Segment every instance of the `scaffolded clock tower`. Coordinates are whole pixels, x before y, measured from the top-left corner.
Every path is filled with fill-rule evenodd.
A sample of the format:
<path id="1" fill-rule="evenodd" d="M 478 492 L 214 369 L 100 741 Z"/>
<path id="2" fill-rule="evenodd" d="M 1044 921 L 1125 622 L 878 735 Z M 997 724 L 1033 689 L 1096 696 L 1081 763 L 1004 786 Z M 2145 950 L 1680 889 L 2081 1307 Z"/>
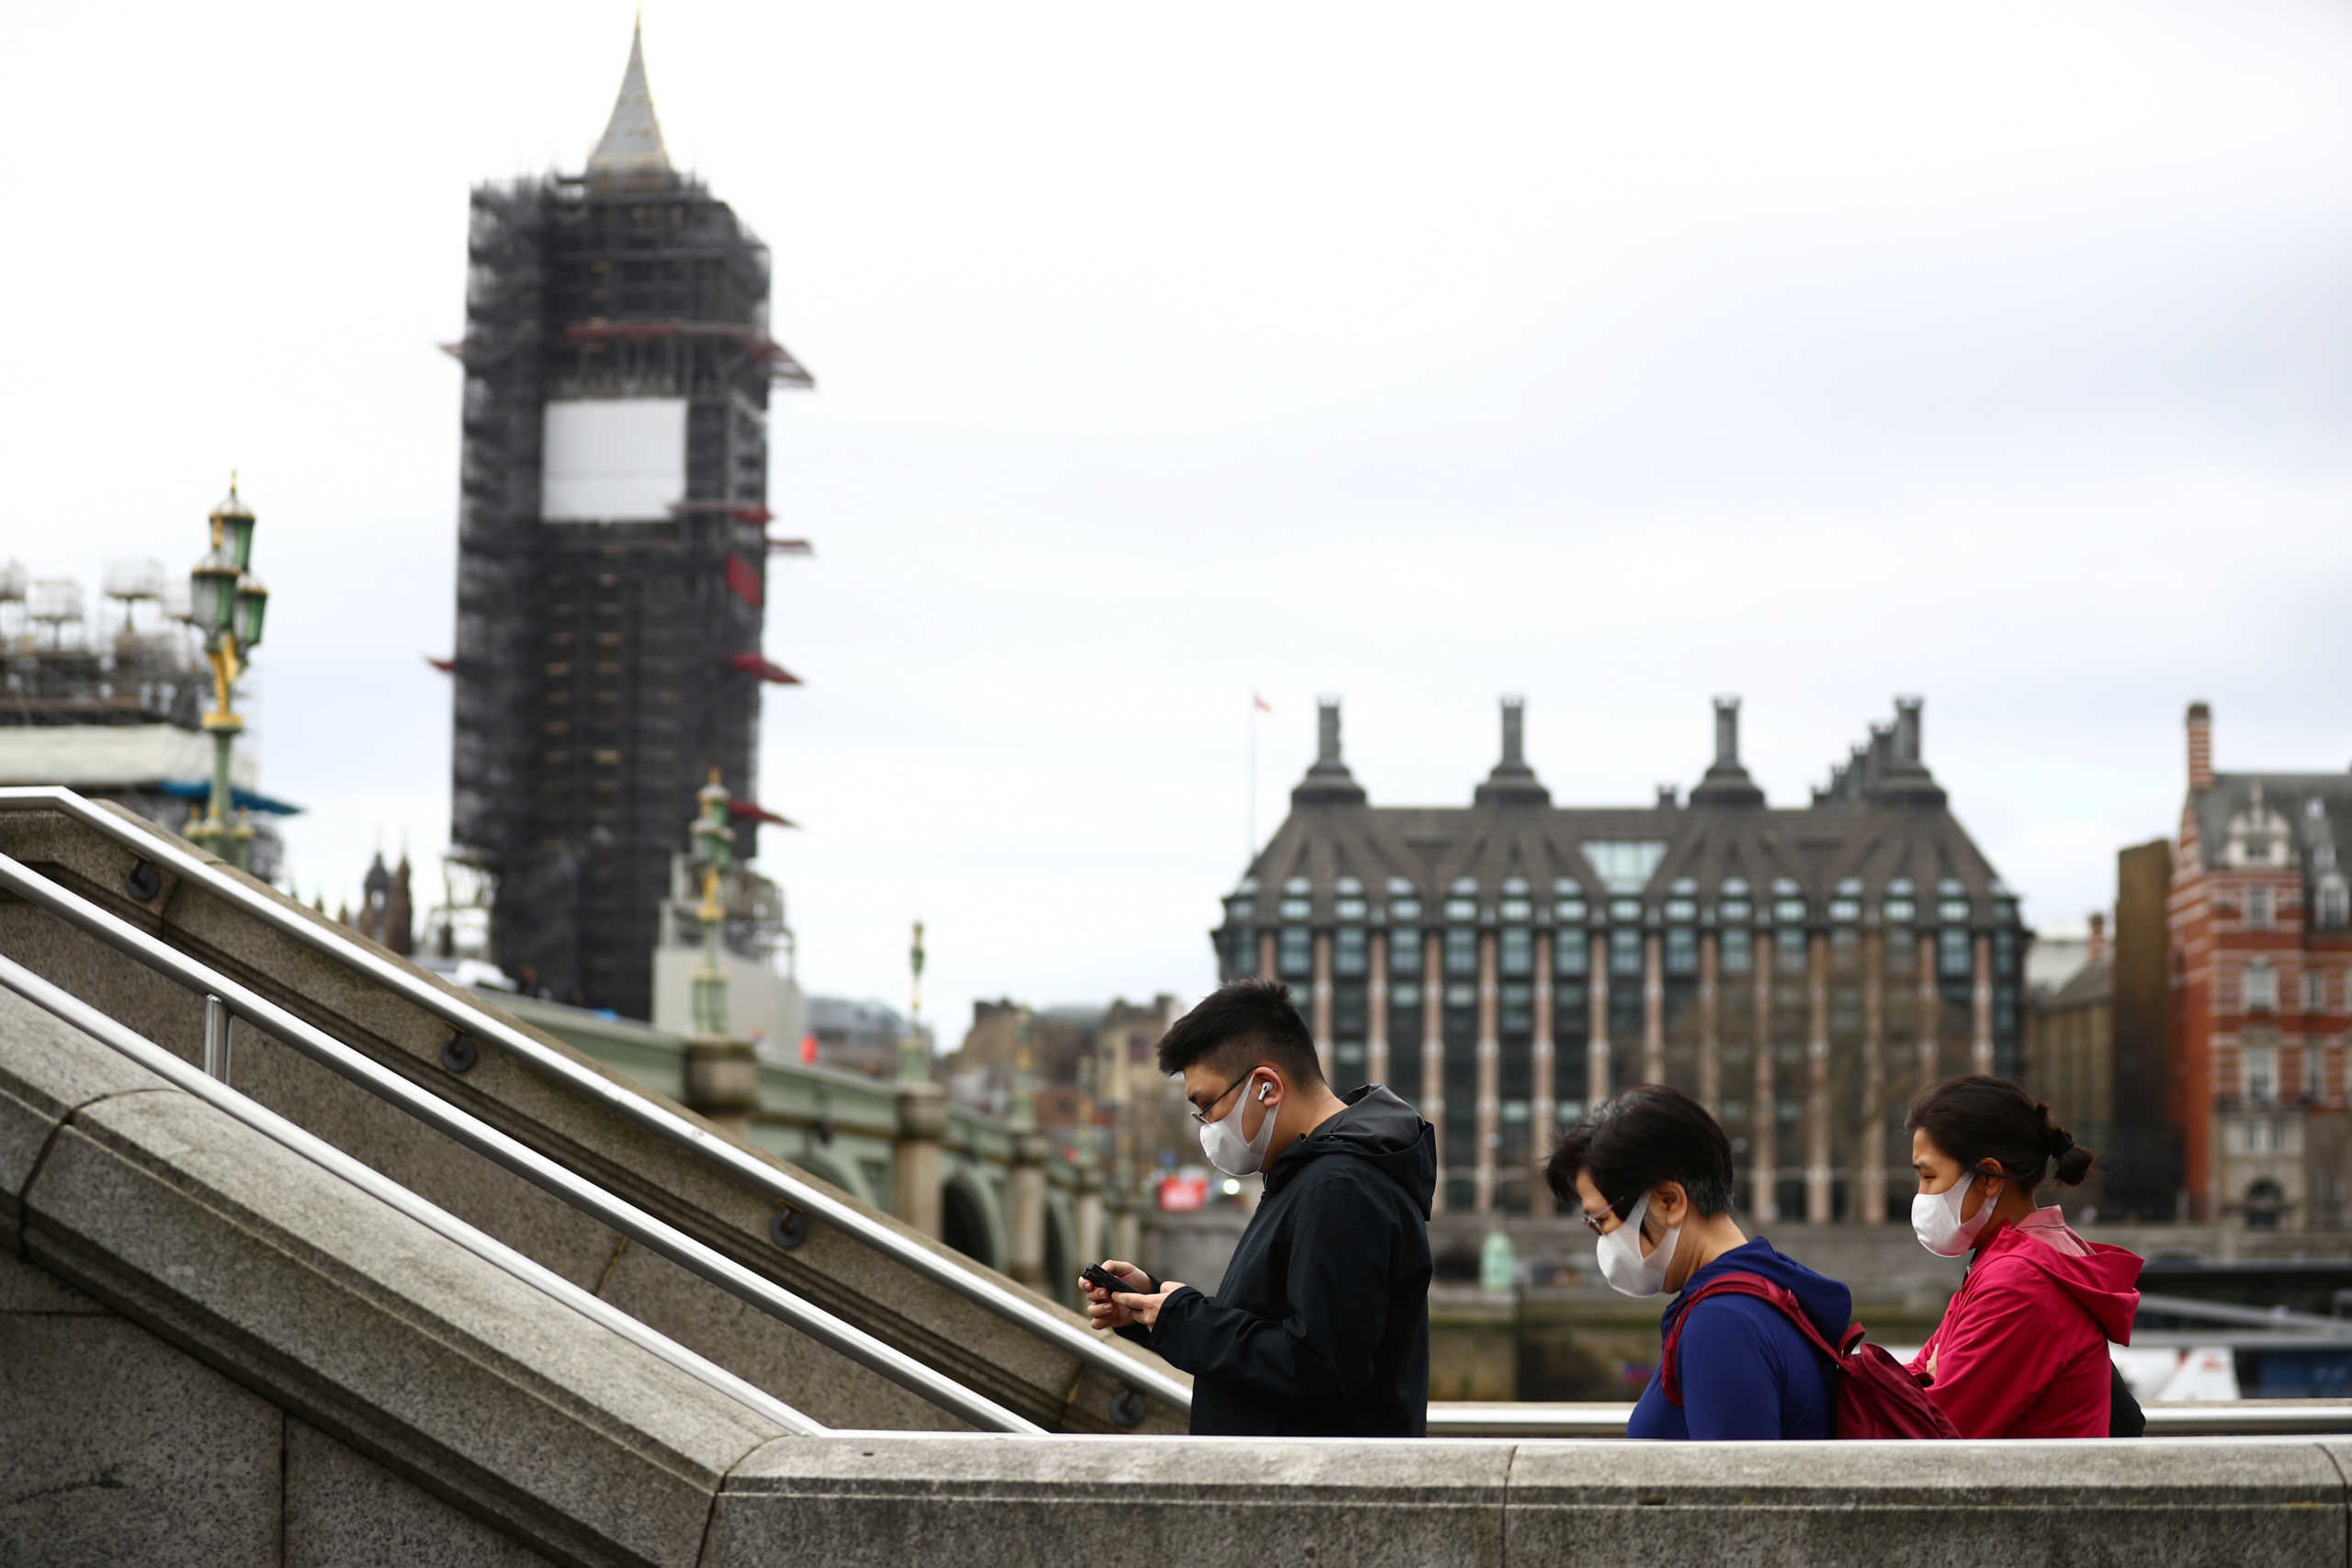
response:
<path id="1" fill-rule="evenodd" d="M 715 764 L 738 802 L 739 854 L 750 858 L 763 813 L 753 804 L 761 685 L 792 679 L 763 656 L 770 392 L 813 386 L 812 378 L 768 333 L 769 253 L 728 205 L 671 164 L 647 85 L 640 35 L 633 43 L 613 116 L 582 174 L 481 186 L 471 193 L 464 366 L 451 832 L 458 857 L 492 875 L 493 956 L 512 975 L 527 968 L 552 995 L 647 1018 L 659 913 L 698 788 Z"/>

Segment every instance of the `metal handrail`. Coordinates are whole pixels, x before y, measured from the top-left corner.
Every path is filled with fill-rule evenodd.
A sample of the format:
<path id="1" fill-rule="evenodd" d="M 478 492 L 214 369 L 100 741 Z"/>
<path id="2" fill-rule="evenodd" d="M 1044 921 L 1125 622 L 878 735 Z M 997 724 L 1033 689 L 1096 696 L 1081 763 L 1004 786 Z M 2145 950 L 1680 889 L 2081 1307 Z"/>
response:
<path id="1" fill-rule="evenodd" d="M 807 1436 L 828 1435 L 831 1428 L 681 1345 L 349 1156 L 4 955 L 0 955 L 0 985 L 163 1078 L 560 1303 L 790 1432 Z"/>
<path id="2" fill-rule="evenodd" d="M 388 1069 L 248 988 L 0 854 L 0 886 L 199 993 L 218 998 L 230 1011 L 286 1042 L 302 1054 L 561 1200 L 885 1378 L 986 1430 L 1042 1433 L 1043 1428 L 787 1290 Z"/>
<path id="3" fill-rule="evenodd" d="M 1190 1412 L 1189 1385 L 1054 1313 L 1037 1301 L 973 1271 L 954 1258 L 876 1222 L 849 1204 L 668 1109 L 636 1089 L 617 1085 L 498 1018 L 481 1005 L 446 992 L 406 965 L 384 959 L 289 909 L 158 831 L 140 831 L 67 788 L 50 785 L 0 787 L 0 811 L 48 809 L 59 812 L 178 874 L 303 946 L 356 971 L 477 1040 L 495 1044 L 537 1072 L 679 1145 L 809 1216 L 823 1221 L 898 1262 L 1164 1404 Z"/>
<path id="4" fill-rule="evenodd" d="M 2326 1399 L 2149 1404 L 2143 1407 L 2149 1438 L 2352 1433 L 2352 1403 Z M 1430 1405 L 1428 1424 L 1430 1434 L 1459 1438 L 1623 1438 L 1633 1404 L 1606 1403 L 1462 1402 Z"/>
<path id="5" fill-rule="evenodd" d="M 2352 1339 L 2352 1320 L 2275 1308 L 2258 1308 L 2188 1297 L 2142 1292 L 2139 1303 L 2140 1310 L 2216 1324 L 2266 1329 L 2271 1336 L 2292 1335 L 2307 1338 Z"/>

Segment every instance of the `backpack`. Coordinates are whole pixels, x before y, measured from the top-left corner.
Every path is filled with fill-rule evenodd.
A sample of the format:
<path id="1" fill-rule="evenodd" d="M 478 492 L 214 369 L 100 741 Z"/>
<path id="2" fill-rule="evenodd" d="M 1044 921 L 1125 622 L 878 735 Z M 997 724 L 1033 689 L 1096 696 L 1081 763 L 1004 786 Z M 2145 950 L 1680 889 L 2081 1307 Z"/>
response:
<path id="1" fill-rule="evenodd" d="M 1961 1436 L 1953 1423 L 1931 1400 L 1921 1384 L 1882 1346 L 1864 1343 L 1864 1325 L 1852 1322 L 1833 1348 L 1789 1290 L 1755 1274 L 1734 1272 L 1708 1281 L 1685 1306 L 1663 1348 L 1660 1389 L 1668 1402 L 1679 1408 L 1682 1404 L 1678 1368 L 1679 1339 L 1692 1307 L 1713 1294 L 1740 1294 L 1760 1299 L 1779 1310 L 1837 1370 L 1832 1434 L 1837 1439 L 1957 1438 Z"/>

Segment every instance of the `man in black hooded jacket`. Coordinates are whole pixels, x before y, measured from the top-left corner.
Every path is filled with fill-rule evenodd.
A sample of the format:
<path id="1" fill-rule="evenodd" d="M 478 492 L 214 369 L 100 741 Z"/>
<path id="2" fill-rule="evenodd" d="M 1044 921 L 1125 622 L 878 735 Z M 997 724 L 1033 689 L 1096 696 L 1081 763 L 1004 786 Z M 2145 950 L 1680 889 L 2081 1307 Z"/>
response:
<path id="1" fill-rule="evenodd" d="M 1214 1296 L 1176 1281 L 1156 1281 L 1136 1264 L 1113 1259 L 1103 1267 L 1136 1288 L 1115 1293 L 1082 1281 L 1092 1322 L 1149 1347 L 1194 1377 L 1191 1431 L 1197 1435 L 1425 1436 L 1428 1402 L 1428 1292 L 1432 1271 L 1427 1228 L 1436 1177 L 1433 1129 L 1383 1085 L 1337 1097 L 1322 1075 L 1311 1038 L 1284 986 L 1257 978 L 1223 986 L 1174 1025 L 1158 1046 L 1160 1070 L 1182 1077 L 1211 1162 L 1234 1176 L 1263 1172 L 1264 1191 Z"/>

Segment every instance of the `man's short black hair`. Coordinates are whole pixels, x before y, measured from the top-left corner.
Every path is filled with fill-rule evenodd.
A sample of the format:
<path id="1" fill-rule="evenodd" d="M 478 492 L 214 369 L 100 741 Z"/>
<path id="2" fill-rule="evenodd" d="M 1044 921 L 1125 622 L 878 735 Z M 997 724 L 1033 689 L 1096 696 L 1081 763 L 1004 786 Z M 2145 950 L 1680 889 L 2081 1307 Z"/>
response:
<path id="1" fill-rule="evenodd" d="M 1583 1170 L 1622 1222 L 1640 1197 L 1668 1181 L 1679 1182 L 1701 1216 L 1714 1216 L 1730 1209 L 1734 1179 L 1731 1147 L 1720 1123 L 1702 1107 L 1678 1089 L 1659 1085 L 1637 1085 L 1627 1089 L 1596 1107 L 1566 1133 L 1545 1168 L 1546 1183 L 1563 1205 L 1582 1206 L 1575 1179 Z"/>
<path id="2" fill-rule="evenodd" d="M 1158 1065 L 1164 1075 L 1175 1076 L 1199 1062 L 1237 1077 L 1261 1062 L 1278 1067 L 1294 1084 L 1309 1085 L 1322 1081 L 1321 1068 L 1310 1032 L 1283 983 L 1269 978 L 1255 977 L 1232 981 L 1216 989 L 1171 1026 L 1157 1047 Z"/>

